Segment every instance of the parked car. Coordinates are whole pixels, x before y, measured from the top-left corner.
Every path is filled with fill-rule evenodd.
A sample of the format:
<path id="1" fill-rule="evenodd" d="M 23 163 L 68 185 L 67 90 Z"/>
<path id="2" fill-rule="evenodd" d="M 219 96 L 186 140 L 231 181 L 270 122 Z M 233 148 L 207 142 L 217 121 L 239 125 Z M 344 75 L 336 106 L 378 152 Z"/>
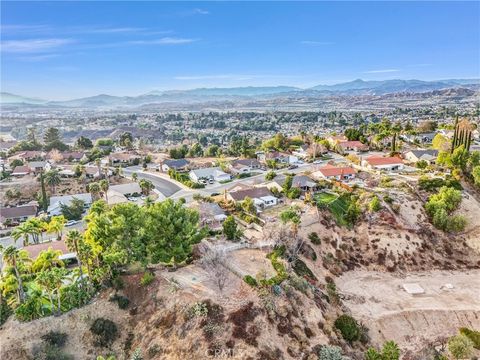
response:
<path id="1" fill-rule="evenodd" d="M 74 220 L 70 220 L 66 222 L 65 226 L 67 227 L 72 226 L 78 223 L 80 221 Z"/>
<path id="2" fill-rule="evenodd" d="M 289 170 L 294 169 L 298 168 L 298 165 L 295 165 L 293 164 L 289 166 L 288 169 L 291 169 Z"/>
<path id="3" fill-rule="evenodd" d="M 213 179 L 209 179 L 208 183 L 210 184 L 214 184 L 214 180 Z"/>

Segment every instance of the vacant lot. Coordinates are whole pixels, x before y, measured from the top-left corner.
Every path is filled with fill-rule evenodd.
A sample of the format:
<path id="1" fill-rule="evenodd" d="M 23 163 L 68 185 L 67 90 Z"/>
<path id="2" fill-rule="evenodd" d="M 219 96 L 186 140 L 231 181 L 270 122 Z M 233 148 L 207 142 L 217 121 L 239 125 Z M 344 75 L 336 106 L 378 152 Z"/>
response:
<path id="1" fill-rule="evenodd" d="M 364 271 L 354 271 L 346 273 L 336 280 L 339 290 L 345 297 L 344 303 L 358 319 L 365 323 L 370 330 L 370 335 L 375 343 L 380 344 L 387 340 L 394 339 L 403 349 L 418 350 L 428 342 L 441 337 L 454 335 L 459 327 L 480 328 L 480 270 L 458 272 L 448 271 L 430 271 L 414 273 L 403 275 Z M 401 286 L 406 283 L 418 283 L 425 291 L 422 295 L 409 295 Z"/>

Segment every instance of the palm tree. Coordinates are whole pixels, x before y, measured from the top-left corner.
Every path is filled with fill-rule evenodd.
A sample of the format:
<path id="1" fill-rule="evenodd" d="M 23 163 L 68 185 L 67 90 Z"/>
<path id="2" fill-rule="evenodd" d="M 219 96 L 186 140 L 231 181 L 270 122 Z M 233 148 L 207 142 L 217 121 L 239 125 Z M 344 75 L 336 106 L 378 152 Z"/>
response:
<path id="1" fill-rule="evenodd" d="M 45 173 L 45 180 L 47 185 L 51 186 L 53 195 L 55 192 L 55 187 L 61 183 L 61 179 L 58 170 L 51 170 Z"/>
<path id="2" fill-rule="evenodd" d="M 45 225 L 44 221 L 38 218 L 30 218 L 24 223 L 27 224 L 31 229 L 31 233 L 34 243 L 37 244 L 41 241 L 39 241 L 39 236 L 43 235 L 43 230 L 44 232 Z"/>
<path id="3" fill-rule="evenodd" d="M 65 241 L 68 249 L 71 251 L 75 252 L 77 257 L 81 279 L 83 280 L 82 261 L 81 262 L 82 256 L 80 252 L 80 246 L 83 241 L 83 236 L 79 231 L 75 229 L 68 232 Z"/>
<path id="4" fill-rule="evenodd" d="M 139 185 L 145 195 L 147 195 L 151 192 L 150 191 L 154 189 L 154 185 L 153 184 L 150 180 L 142 179 L 139 181 Z"/>
<path id="5" fill-rule="evenodd" d="M 23 237 L 23 245 L 26 246 L 29 244 L 30 235 L 32 235 L 32 230 L 33 230 L 30 224 L 26 222 L 24 222 L 18 226 L 12 231 L 11 235 L 15 242 L 20 238 Z"/>
<path id="6" fill-rule="evenodd" d="M 106 202 L 108 203 L 108 196 L 107 191 L 108 193 L 109 185 L 108 180 L 104 179 L 100 181 L 99 184 L 101 191 L 104 193 Z"/>
<path id="7" fill-rule="evenodd" d="M 95 199 L 101 191 L 101 187 L 100 187 L 99 183 L 93 182 L 95 183 L 90 183 L 88 187 L 89 192 L 91 193 L 93 198 Z"/>
<path id="8" fill-rule="evenodd" d="M 97 166 L 99 177 L 100 178 L 102 178 L 101 166 L 101 162 L 100 158 L 97 158 L 95 161 L 96 166 Z"/>
<path id="9" fill-rule="evenodd" d="M 55 311 L 55 306 L 53 296 L 53 291 L 55 290 L 55 286 L 50 271 L 41 271 L 37 276 L 35 280 L 38 285 L 44 289 L 47 292 L 51 306 L 51 313 L 53 314 Z"/>
<path id="10" fill-rule="evenodd" d="M 0 251 L 2 254 L 2 258 L 4 263 L 12 267 L 16 279 L 18 284 L 17 295 L 18 293 L 18 299 L 19 303 L 23 303 L 25 300 L 25 292 L 23 286 L 23 282 L 20 274 L 19 267 L 22 263 L 28 259 L 28 254 L 23 250 L 17 249 L 15 246 L 11 245 L 5 248 L 0 244 Z"/>
<path id="11" fill-rule="evenodd" d="M 132 175 L 132 179 L 135 183 L 138 179 L 138 177 L 137 173 L 133 173 Z"/>
<path id="12" fill-rule="evenodd" d="M 55 216 L 51 218 L 50 222 L 47 226 L 47 232 L 50 233 L 56 233 L 57 237 L 57 240 L 60 241 L 62 237 L 62 233 L 65 226 L 66 220 L 63 216 Z"/>
<path id="13" fill-rule="evenodd" d="M 64 267 L 64 262 L 58 258 L 62 255 L 62 251 L 58 250 L 53 250 L 51 247 L 47 250 L 42 251 L 33 263 L 31 268 L 33 272 L 42 272 L 50 269 L 54 267 Z"/>

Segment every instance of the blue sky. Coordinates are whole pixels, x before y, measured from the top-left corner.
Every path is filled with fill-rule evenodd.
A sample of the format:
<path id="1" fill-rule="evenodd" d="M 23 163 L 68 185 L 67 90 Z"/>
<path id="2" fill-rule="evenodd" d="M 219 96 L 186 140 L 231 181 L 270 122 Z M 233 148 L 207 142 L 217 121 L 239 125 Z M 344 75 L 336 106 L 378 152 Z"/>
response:
<path id="1" fill-rule="evenodd" d="M 415 79 L 480 78 L 480 2 L 179 2 L 1 2 L 1 77 L 2 91 L 50 99 L 65 99 L 106 93 L 116 95 L 135 95 L 155 90 L 207 87 L 290 85 L 305 87 L 360 79 Z"/>

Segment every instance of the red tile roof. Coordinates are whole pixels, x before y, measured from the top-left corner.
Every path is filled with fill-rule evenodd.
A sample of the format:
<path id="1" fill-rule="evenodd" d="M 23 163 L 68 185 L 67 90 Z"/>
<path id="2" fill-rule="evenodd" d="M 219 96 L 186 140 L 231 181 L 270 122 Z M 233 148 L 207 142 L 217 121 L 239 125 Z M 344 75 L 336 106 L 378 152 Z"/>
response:
<path id="1" fill-rule="evenodd" d="M 67 254 L 71 252 L 72 251 L 69 251 L 63 239 L 60 241 L 53 241 L 39 244 L 31 245 L 24 247 L 23 250 L 27 251 L 31 259 L 33 259 L 33 260 L 37 258 L 41 251 L 48 250 L 50 247 L 54 250 L 58 250 L 62 251 L 63 254 Z"/>
<path id="2" fill-rule="evenodd" d="M 382 165 L 399 164 L 403 164 L 403 162 L 400 158 L 396 157 L 384 157 L 372 156 L 365 159 L 371 166 Z"/>
<path id="3" fill-rule="evenodd" d="M 318 170 L 326 177 L 334 176 L 347 175 L 355 174 L 356 170 L 351 167 L 336 167 L 331 165 L 327 165 L 323 167 Z"/>

